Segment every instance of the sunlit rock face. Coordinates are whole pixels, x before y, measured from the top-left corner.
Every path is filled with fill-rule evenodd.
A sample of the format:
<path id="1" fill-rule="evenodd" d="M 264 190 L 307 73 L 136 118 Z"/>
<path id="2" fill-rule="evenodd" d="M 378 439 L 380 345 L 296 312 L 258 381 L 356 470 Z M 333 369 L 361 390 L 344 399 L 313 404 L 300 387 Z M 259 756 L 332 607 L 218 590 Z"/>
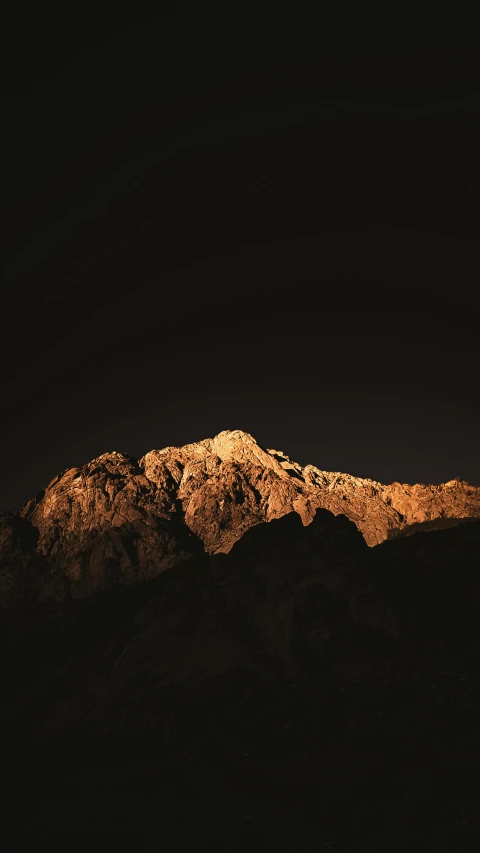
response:
<path id="1" fill-rule="evenodd" d="M 262 449 L 251 435 L 240 431 L 224 431 L 214 438 L 180 448 L 167 448 L 149 453 L 139 461 L 147 477 L 166 493 L 171 486 L 171 479 L 175 480 L 187 524 L 200 538 L 209 552 L 227 552 L 245 530 L 260 521 L 268 521 L 294 511 L 300 515 L 304 524 L 309 524 L 318 507 L 327 508 L 335 514 L 345 514 L 360 529 L 369 545 L 375 545 L 411 525 L 437 519 L 475 517 L 480 516 L 480 489 L 458 479 L 439 486 L 393 484 L 389 486 L 374 481 L 336 472 L 325 472 L 309 464 L 303 468 L 280 451 Z"/>
<path id="2" fill-rule="evenodd" d="M 480 489 L 458 479 L 438 486 L 393 484 L 389 485 L 340 473 L 323 471 L 311 465 L 301 467 L 280 451 L 260 447 L 251 435 L 235 429 L 187 446 L 152 450 L 139 460 L 118 452 L 106 453 L 82 467 L 64 471 L 24 507 L 20 515 L 3 513 L 0 526 L 0 559 L 4 567 L 26 555 L 32 565 L 39 560 L 46 591 L 68 582 L 71 596 L 82 597 L 116 583 L 130 583 L 151 578 L 179 562 L 198 553 L 227 553 L 248 529 L 264 521 L 270 522 L 295 511 L 307 527 L 320 507 L 352 520 L 370 546 L 423 527 L 448 526 L 463 518 L 480 517 Z"/>
<path id="3" fill-rule="evenodd" d="M 181 512 L 176 512 L 175 484 L 167 479 L 162 490 L 149 480 L 138 462 L 125 454 L 114 452 L 104 454 L 81 468 L 72 468 L 59 475 L 38 495 L 25 505 L 21 515 L 39 531 L 37 550 L 57 569 L 62 569 L 71 583 L 72 592 L 80 597 L 118 582 L 126 583 L 149 578 L 204 549 L 184 523 Z"/>

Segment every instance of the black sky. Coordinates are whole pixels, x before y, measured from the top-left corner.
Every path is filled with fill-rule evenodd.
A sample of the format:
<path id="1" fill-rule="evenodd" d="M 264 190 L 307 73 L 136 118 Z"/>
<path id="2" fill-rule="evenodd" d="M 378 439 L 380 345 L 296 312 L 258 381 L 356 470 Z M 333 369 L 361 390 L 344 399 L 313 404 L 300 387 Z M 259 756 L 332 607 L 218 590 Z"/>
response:
<path id="1" fill-rule="evenodd" d="M 230 427 L 251 431 L 262 444 L 284 450 L 297 461 L 384 480 L 441 482 L 457 475 L 480 485 L 480 434 L 478 317 L 474 303 L 479 281 L 478 59 L 474 36 L 448 27 L 389 29 L 387 22 L 346 31 L 331 21 L 315 32 L 307 20 L 248 21 L 226 16 L 220 20 L 174 12 L 144 19 L 84 17 L 73 27 L 69 18 L 38 11 L 26 28 L 18 10 L 11 15 L 9 81 L 4 110 L 7 129 L 7 186 L 4 194 L 6 279 L 2 316 L 2 422 L 0 506 L 17 508 L 59 471 L 116 448 L 138 456 L 152 448 L 198 440 Z"/>

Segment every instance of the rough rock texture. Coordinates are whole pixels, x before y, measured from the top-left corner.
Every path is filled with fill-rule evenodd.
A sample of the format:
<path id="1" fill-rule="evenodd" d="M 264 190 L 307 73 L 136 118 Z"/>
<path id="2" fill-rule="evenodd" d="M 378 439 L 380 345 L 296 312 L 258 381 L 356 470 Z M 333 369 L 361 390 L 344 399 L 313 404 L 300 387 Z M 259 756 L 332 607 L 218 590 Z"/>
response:
<path id="1" fill-rule="evenodd" d="M 339 473 L 326 472 L 308 464 L 304 469 L 280 451 L 262 449 L 251 436 L 239 430 L 223 432 L 216 436 L 190 445 L 153 450 L 138 461 L 121 452 L 106 453 L 86 465 L 62 472 L 17 515 L 4 513 L 0 518 L 0 601 L 5 602 L 29 585 L 21 579 L 35 576 L 35 595 L 42 597 L 82 597 L 118 582 L 129 583 L 152 577 L 189 556 L 205 550 L 209 553 L 227 553 L 251 526 L 296 512 L 307 526 L 319 507 L 347 516 L 357 526 L 370 546 L 425 525 L 444 527 L 462 519 L 480 516 L 480 489 L 458 479 L 438 486 L 392 484 L 388 485 Z"/>
<path id="2" fill-rule="evenodd" d="M 57 590 L 60 577 L 66 577 L 72 597 L 82 597 L 94 591 L 107 588 L 117 582 L 127 583 L 150 578 L 191 555 L 203 551 L 203 547 L 185 524 L 181 511 L 177 511 L 175 491 L 166 477 L 164 489 L 159 489 L 148 479 L 139 463 L 125 454 L 115 452 L 105 454 L 81 468 L 70 469 L 57 476 L 43 491 L 25 505 L 20 520 L 31 525 L 38 533 L 37 551 L 52 567 L 42 593 L 45 597 L 52 586 Z"/>
<path id="3" fill-rule="evenodd" d="M 152 451 L 140 460 L 147 477 L 163 491 L 171 487 L 170 477 L 174 478 L 188 525 L 201 539 L 209 552 L 227 552 L 247 528 L 262 520 L 269 521 L 295 510 L 307 525 L 318 507 L 327 508 L 335 514 L 344 514 L 358 526 L 369 545 L 375 545 L 414 523 L 421 523 L 439 518 L 480 517 L 480 489 L 458 479 L 436 486 L 394 484 L 387 486 L 375 481 L 336 472 L 325 472 L 311 465 L 301 467 L 282 452 L 262 449 L 251 436 L 239 430 L 222 432 L 214 438 L 180 448 L 169 447 L 159 451 Z"/>

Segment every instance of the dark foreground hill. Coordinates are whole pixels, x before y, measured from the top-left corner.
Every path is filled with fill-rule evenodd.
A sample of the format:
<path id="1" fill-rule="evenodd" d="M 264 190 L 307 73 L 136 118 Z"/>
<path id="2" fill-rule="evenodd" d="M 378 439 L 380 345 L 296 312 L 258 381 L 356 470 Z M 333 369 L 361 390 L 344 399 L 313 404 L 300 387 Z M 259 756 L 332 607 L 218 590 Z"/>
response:
<path id="1" fill-rule="evenodd" d="M 4 570 L 15 576 L 15 561 L 20 559 L 23 589 L 2 611 L 2 698 L 4 831 L 8 850 L 263 850 L 412 851 L 437 850 L 474 851 L 480 826 L 479 704 L 480 696 L 479 558 L 480 523 L 474 520 L 447 530 L 420 532 L 369 549 L 353 522 L 319 509 L 306 528 L 296 513 L 250 528 L 227 554 L 208 555 L 201 549 L 149 580 L 115 585 L 88 598 L 31 595 L 24 549 L 16 553 L 14 541 Z"/>

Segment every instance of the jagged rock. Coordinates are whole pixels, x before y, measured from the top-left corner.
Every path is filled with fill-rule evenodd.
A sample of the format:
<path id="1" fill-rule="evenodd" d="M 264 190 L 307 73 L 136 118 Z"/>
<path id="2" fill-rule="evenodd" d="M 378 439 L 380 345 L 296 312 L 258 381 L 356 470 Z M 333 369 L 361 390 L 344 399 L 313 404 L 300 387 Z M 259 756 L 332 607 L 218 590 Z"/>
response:
<path id="1" fill-rule="evenodd" d="M 128 583 L 153 577 L 178 562 L 204 549 L 185 524 L 180 512 L 176 511 L 175 493 L 166 478 L 164 490 L 159 490 L 145 475 L 138 462 L 125 454 L 114 452 L 105 454 L 81 468 L 72 468 L 55 477 L 46 489 L 26 504 L 20 520 L 31 523 L 38 532 L 37 549 L 56 570 L 60 569 L 70 582 L 70 592 L 76 598 L 119 582 Z"/>
<path id="2" fill-rule="evenodd" d="M 310 464 L 303 468 L 280 451 L 262 449 L 248 433 L 237 430 L 222 432 L 214 438 L 180 448 L 169 447 L 159 451 L 152 451 L 140 460 L 147 476 L 162 490 L 167 490 L 170 477 L 174 477 L 188 526 L 197 533 L 210 553 L 227 552 L 248 528 L 262 520 L 271 520 L 293 511 L 297 511 L 305 525 L 310 522 L 317 508 L 325 508 L 336 514 L 344 514 L 358 526 L 370 546 L 389 538 L 390 531 L 399 530 L 414 523 L 442 517 L 457 518 L 480 516 L 480 489 L 458 480 L 439 486 L 409 486 L 396 483 L 390 486 L 340 473 L 322 471 Z"/>
<path id="3" fill-rule="evenodd" d="M 57 475 L 45 489 L 25 505 L 20 515 L 4 514 L 0 519 L 0 562 L 3 588 L 11 591 L 15 585 L 15 567 L 6 564 L 15 559 L 27 578 L 38 556 L 41 566 L 35 594 L 58 596 L 67 582 L 68 594 L 79 598 L 117 582 L 129 583 L 150 578 L 203 549 L 209 554 L 227 553 L 250 527 L 295 512 L 307 526 L 321 507 L 354 522 L 369 545 L 375 545 L 403 531 L 407 534 L 423 524 L 451 524 L 465 518 L 480 517 L 480 489 L 458 479 L 438 486 L 392 484 L 387 486 L 375 481 L 321 470 L 309 464 L 303 468 L 280 451 L 261 448 L 249 433 L 227 430 L 212 438 L 188 445 L 151 451 L 138 461 L 121 452 L 106 453 L 80 468 L 72 468 Z M 30 553 L 28 571 L 21 556 Z"/>

